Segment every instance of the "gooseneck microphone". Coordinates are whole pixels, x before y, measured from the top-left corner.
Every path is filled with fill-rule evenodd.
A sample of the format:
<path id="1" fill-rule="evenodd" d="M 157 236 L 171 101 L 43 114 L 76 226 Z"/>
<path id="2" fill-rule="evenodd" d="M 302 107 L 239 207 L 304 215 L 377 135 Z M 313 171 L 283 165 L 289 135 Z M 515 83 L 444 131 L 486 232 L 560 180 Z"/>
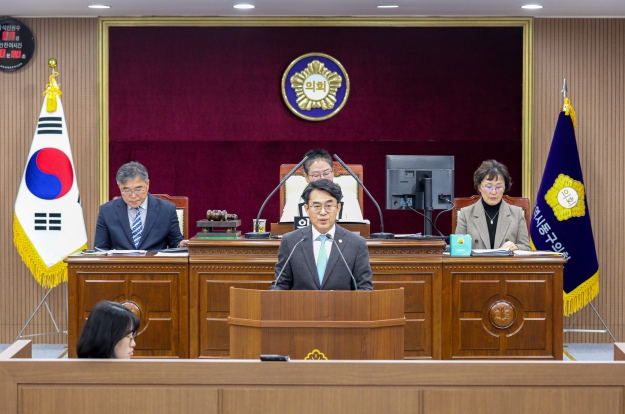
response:
<path id="1" fill-rule="evenodd" d="M 326 234 L 326 237 L 332 241 L 336 247 L 349 273 L 354 284 L 354 290 L 358 290 L 356 281 L 353 274 L 340 249 L 338 244 L 337 244 L 335 239 L 329 234 Z"/>
<path id="2" fill-rule="evenodd" d="M 285 176 L 274 190 L 271 192 L 262 205 L 259 211 L 254 228 L 254 232 L 249 232 L 245 234 L 245 239 L 270 239 L 270 232 L 259 232 L 259 221 L 263 210 L 265 206 L 269 200 L 276 192 L 297 169 L 301 167 L 308 158 L 308 156 L 305 156 L 300 163 L 287 174 Z"/>
<path id="3" fill-rule="evenodd" d="M 270 288 L 270 290 L 276 290 L 277 284 L 284 270 L 284 269 L 289 262 L 291 257 L 298 245 L 306 240 L 307 240 L 307 236 L 305 236 L 296 243 L 294 247 L 293 247 L 284 264 L 278 275 L 272 284 Z"/>
<path id="4" fill-rule="evenodd" d="M 334 153 L 334 158 L 338 161 L 345 170 L 349 172 L 352 176 L 363 189 L 373 202 L 378 210 L 380 218 L 380 233 L 371 233 L 369 237 L 372 239 L 394 239 L 394 233 L 384 233 L 384 222 L 381 209 L 376 201 L 370 193 L 366 188 L 362 182 L 352 170 Z"/>

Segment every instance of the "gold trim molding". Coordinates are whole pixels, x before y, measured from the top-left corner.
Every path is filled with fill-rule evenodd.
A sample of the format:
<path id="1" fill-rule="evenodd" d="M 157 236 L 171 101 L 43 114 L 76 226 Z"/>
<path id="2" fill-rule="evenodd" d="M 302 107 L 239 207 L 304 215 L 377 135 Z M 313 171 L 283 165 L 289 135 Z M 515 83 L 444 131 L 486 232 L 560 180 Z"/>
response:
<path id="1" fill-rule="evenodd" d="M 98 19 L 98 85 L 99 107 L 99 200 L 100 205 L 108 201 L 109 152 L 109 114 L 108 110 L 109 96 L 109 79 L 108 75 L 109 57 L 108 53 L 109 45 L 108 27 L 170 26 L 219 27 L 293 27 L 300 26 L 379 27 L 523 27 L 523 33 L 522 151 L 522 196 L 529 198 L 532 204 L 532 151 L 533 107 L 534 19 L 530 17 L 414 17 L 276 17 L 252 18 L 226 17 L 106 17 Z"/>

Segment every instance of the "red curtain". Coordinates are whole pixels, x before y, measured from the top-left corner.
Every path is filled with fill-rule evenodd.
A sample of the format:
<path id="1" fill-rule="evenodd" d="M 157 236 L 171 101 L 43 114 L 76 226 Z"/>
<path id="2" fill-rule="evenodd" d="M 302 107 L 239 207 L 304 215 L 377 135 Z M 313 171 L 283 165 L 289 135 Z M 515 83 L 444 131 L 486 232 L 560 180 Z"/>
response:
<path id="1" fill-rule="evenodd" d="M 480 27 L 459 28 L 233 27 L 114 27 L 109 29 L 109 142 L 110 196 L 119 195 L 113 176 L 121 164 L 132 160 L 141 162 L 149 169 L 152 192 L 190 197 L 190 234 L 195 235 L 195 221 L 204 218 L 207 209 L 224 209 L 242 218 L 241 231 L 249 231 L 264 199 L 278 183 L 280 164 L 299 162 L 307 150 L 319 146 L 339 155 L 345 162 L 364 165 L 365 184 L 383 209 L 387 232 L 410 233 L 423 230 L 423 219 L 412 211 L 385 211 L 385 154 L 455 155 L 455 196 L 473 195 L 472 175 L 483 159 L 494 158 L 507 165 L 515 183 L 509 195 L 521 196 L 522 133 L 522 28 Z M 337 116 L 322 122 L 305 121 L 292 114 L 281 99 L 280 84 L 285 69 L 297 56 L 313 52 L 327 53 L 342 63 L 350 78 L 351 89 L 347 104 Z M 279 200 L 276 194 L 261 215 L 271 223 L 279 219 Z M 365 199 L 365 217 L 372 221 L 372 231 L 378 231 L 379 219 L 373 203 Z M 438 226 L 446 235 L 451 231 L 449 212 L 438 220 Z"/>

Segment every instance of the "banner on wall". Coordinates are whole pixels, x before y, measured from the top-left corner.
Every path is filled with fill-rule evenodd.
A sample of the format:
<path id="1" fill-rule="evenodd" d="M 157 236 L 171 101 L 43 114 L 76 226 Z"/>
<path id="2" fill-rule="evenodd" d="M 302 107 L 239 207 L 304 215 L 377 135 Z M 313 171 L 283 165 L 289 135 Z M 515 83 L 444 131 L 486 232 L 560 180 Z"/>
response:
<path id="1" fill-rule="evenodd" d="M 54 70 L 46 87 L 44 102 L 38 119 L 33 139 L 16 199 L 14 210 L 13 230 L 14 242 L 18 252 L 38 283 L 45 288 L 51 288 L 67 280 L 67 264 L 63 262 L 68 255 L 87 247 L 87 238 L 83 214 L 63 108 L 60 98 L 61 92 L 56 79 L 57 74 Z"/>
<path id="2" fill-rule="evenodd" d="M 599 269 L 582 171 L 575 134 L 576 119 L 574 111 L 567 97 L 562 112 L 560 112 L 532 216 L 530 228 L 530 243 L 533 250 L 551 250 L 561 253 L 568 261 L 564 268 L 564 315 L 568 316 L 580 310 L 599 294 Z"/>

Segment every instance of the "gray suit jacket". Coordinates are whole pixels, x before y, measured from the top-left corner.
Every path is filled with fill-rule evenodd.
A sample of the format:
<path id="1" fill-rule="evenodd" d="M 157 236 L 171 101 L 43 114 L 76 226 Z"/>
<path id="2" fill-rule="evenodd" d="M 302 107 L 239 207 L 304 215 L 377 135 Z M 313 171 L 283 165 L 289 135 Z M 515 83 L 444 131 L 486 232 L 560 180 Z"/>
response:
<path id="1" fill-rule="evenodd" d="M 349 272 L 337 248 L 341 251 L 354 277 L 359 290 L 373 290 L 372 279 L 372 272 L 369 260 L 369 254 L 365 239 L 350 232 L 336 225 L 335 242 L 332 247 L 322 284 L 320 286 L 314 254 L 311 226 L 288 233 L 283 236 L 278 253 L 278 261 L 275 267 L 276 279 L 282 270 L 283 271 L 272 287 L 277 290 L 287 290 L 292 288 L 296 290 L 354 290 L 354 285 Z M 287 258 L 292 251 L 293 253 L 287 264 Z M 306 239 L 295 247 L 298 242 L 304 238 Z"/>
<path id="2" fill-rule="evenodd" d="M 527 226 L 523 211 L 520 207 L 507 204 L 505 201 L 502 201 L 496 230 L 494 248 L 499 248 L 507 241 L 511 241 L 516 244 L 519 250 L 530 250 Z M 472 205 L 463 208 L 458 212 L 456 234 L 469 234 L 472 238 L 472 248 L 477 249 L 490 249 L 490 240 L 484 208 L 481 200 Z"/>

